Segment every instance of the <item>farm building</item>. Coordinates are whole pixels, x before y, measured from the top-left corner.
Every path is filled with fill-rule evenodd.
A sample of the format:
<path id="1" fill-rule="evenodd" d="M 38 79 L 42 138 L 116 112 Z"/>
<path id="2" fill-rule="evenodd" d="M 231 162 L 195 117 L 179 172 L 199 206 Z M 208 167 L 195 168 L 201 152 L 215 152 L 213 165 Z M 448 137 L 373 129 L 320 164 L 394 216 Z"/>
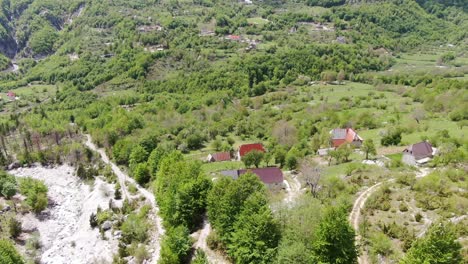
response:
<path id="1" fill-rule="evenodd" d="M 283 182 L 284 178 L 281 169 L 274 167 L 268 167 L 266 168 L 244 169 L 239 170 L 235 170 L 221 171 L 222 175 L 233 178 L 235 181 L 240 176 L 248 172 L 252 172 L 253 174 L 257 175 L 262 182 L 270 188 L 283 188 Z"/>
<path id="2" fill-rule="evenodd" d="M 240 161 L 243 156 L 244 156 L 251 151 L 256 150 L 262 152 L 266 152 L 262 144 L 260 143 L 255 143 L 251 144 L 245 144 L 240 146 L 237 155 L 237 159 Z"/>
<path id="3" fill-rule="evenodd" d="M 363 139 L 351 128 L 341 129 L 337 128 L 339 129 L 334 129 L 330 132 L 331 136 L 331 146 L 335 148 L 339 147 L 343 144 L 348 143 L 354 145 L 355 147 L 359 147 L 362 145 Z"/>
<path id="4" fill-rule="evenodd" d="M 235 41 L 239 41 L 241 40 L 241 36 L 237 35 L 228 35 L 224 38 L 227 40 Z"/>
<path id="5" fill-rule="evenodd" d="M 207 162 L 216 162 L 227 161 L 231 160 L 231 154 L 228 152 L 219 152 L 217 153 L 209 154 L 207 157 Z"/>
<path id="6" fill-rule="evenodd" d="M 432 146 L 429 142 L 425 141 L 411 145 L 404 150 L 403 153 L 402 162 L 409 165 L 420 165 L 424 164 L 428 162 L 433 158 L 437 151 L 437 149 L 432 147 Z"/>
<path id="7" fill-rule="evenodd" d="M 16 94 L 14 92 L 10 91 L 7 93 L 7 98 L 8 96 L 9 100 L 14 101 L 17 99 Z"/>

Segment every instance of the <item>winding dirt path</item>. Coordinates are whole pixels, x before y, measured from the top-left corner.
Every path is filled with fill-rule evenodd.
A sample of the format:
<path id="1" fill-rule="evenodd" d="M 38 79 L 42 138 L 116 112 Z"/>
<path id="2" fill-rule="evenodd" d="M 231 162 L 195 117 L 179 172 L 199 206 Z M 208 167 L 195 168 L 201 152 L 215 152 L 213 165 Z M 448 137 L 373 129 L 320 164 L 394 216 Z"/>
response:
<path id="1" fill-rule="evenodd" d="M 373 193 L 379 189 L 379 187 L 385 183 L 394 182 L 396 179 L 389 179 L 384 181 L 377 183 L 370 187 L 360 194 L 353 204 L 353 208 L 349 216 L 349 220 L 352 226 L 358 235 L 356 239 L 356 244 L 360 244 L 361 237 L 359 234 L 359 226 L 361 214 L 361 209 L 364 208 L 365 204 L 367 200 Z M 363 250 L 362 255 L 358 257 L 358 264 L 367 264 L 369 263 L 367 255 L 367 251 Z M 432 170 L 425 168 L 420 168 L 415 177 L 420 178 L 427 176 Z M 423 231 L 418 237 L 424 235 Z"/>
<path id="2" fill-rule="evenodd" d="M 301 184 L 297 178 L 297 175 L 293 175 L 288 172 L 284 172 L 286 173 L 284 174 L 289 173 L 291 181 L 286 180 L 286 178 L 283 182 L 286 187 L 286 192 L 287 192 L 284 199 L 284 202 L 289 205 L 292 205 L 293 203 L 297 198 L 298 196 L 302 195 Z"/>
<path id="3" fill-rule="evenodd" d="M 213 264 L 229 264 L 232 263 L 228 261 L 223 255 L 218 252 L 214 251 L 208 247 L 207 242 L 207 238 L 211 231 L 212 231 L 211 226 L 206 217 L 205 216 L 203 223 L 203 227 L 192 236 L 196 238 L 196 241 L 193 246 L 195 250 L 200 249 L 204 251 L 208 260 L 208 263 Z"/>
<path id="4" fill-rule="evenodd" d="M 356 232 L 358 234 L 356 240 L 356 244 L 360 244 L 361 237 L 359 234 L 359 226 L 361 213 L 361 209 L 364 208 L 365 204 L 367 200 L 374 192 L 378 190 L 380 186 L 387 182 L 395 181 L 394 179 L 390 179 L 385 181 L 380 182 L 370 187 L 360 194 L 354 203 L 353 208 L 349 217 L 349 221 Z M 362 253 L 358 258 L 358 264 L 368 264 L 367 252 L 364 249 Z"/>
<path id="5" fill-rule="evenodd" d="M 103 162 L 111 166 L 112 170 L 116 175 L 123 191 L 122 193 L 123 197 L 131 197 L 128 193 L 127 186 L 127 182 L 134 184 L 141 195 L 146 198 L 147 202 L 149 202 L 153 209 L 148 217 L 155 223 L 156 228 L 155 232 L 152 232 L 150 244 L 153 248 L 152 255 L 150 263 L 157 263 L 159 259 L 160 255 L 161 245 L 161 237 L 165 232 L 162 223 L 162 218 L 158 215 L 159 209 L 158 205 L 156 203 L 155 197 L 153 193 L 140 186 L 133 178 L 131 178 L 126 174 L 114 163 L 110 160 L 106 153 L 104 149 L 100 149 L 93 143 L 90 135 L 86 134 L 87 141 L 86 139 L 85 145 L 90 148 L 90 149 L 99 153 Z"/>

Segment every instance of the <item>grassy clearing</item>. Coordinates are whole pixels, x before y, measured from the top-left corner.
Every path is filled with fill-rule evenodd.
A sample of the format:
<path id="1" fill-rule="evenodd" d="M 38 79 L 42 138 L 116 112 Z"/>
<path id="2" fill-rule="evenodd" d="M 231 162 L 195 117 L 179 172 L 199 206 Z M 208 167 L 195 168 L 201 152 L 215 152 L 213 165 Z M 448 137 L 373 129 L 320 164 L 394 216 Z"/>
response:
<path id="1" fill-rule="evenodd" d="M 249 24 L 261 25 L 264 25 L 270 22 L 269 20 L 259 17 L 255 17 L 253 18 L 248 18 L 247 21 Z"/>
<path id="2" fill-rule="evenodd" d="M 226 161 L 224 162 L 220 162 L 204 163 L 202 166 L 202 170 L 206 173 L 208 174 L 225 170 L 232 170 L 241 169 L 245 167 L 243 163 L 240 161 Z"/>

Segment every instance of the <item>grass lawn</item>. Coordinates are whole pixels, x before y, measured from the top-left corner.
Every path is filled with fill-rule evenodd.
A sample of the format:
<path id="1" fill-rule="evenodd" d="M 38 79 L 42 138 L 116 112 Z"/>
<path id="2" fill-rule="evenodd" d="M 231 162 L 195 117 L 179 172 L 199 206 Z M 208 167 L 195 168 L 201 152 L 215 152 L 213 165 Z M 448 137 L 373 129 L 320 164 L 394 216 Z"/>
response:
<path id="1" fill-rule="evenodd" d="M 224 162 L 217 162 L 207 163 L 203 163 L 202 168 L 203 171 L 208 174 L 213 172 L 217 172 L 225 170 L 232 170 L 241 169 L 245 167 L 244 163 L 240 161 L 226 161 Z"/>
<path id="2" fill-rule="evenodd" d="M 387 157 L 393 161 L 398 162 L 402 160 L 403 154 L 404 153 L 397 153 L 393 154 L 386 155 L 386 157 Z"/>
<path id="3" fill-rule="evenodd" d="M 255 17 L 253 18 L 248 18 L 247 21 L 249 24 L 264 25 L 270 22 L 269 21 L 269 20 L 259 17 Z"/>

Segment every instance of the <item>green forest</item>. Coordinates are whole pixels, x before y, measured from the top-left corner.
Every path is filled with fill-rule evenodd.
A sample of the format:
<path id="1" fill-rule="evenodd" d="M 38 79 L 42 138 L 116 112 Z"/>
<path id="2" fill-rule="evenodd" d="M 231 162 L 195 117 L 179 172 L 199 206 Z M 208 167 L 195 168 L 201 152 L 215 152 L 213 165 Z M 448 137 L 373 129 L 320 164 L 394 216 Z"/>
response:
<path id="1" fill-rule="evenodd" d="M 69 0 L 0 0 L 0 166 L 0 263 L 46 263 L 62 256 L 47 256 L 47 234 L 27 230 L 30 219 L 52 219 L 60 204 L 54 202 L 56 190 L 47 177 L 23 173 L 69 166 L 78 180 L 92 191 L 98 183 L 112 186 L 105 196 L 109 204 L 79 209 L 87 213 L 85 223 L 101 243 L 109 243 L 111 259 L 96 263 L 280 263 L 448 263 L 468 263 L 468 139 L 468 2 L 461 0 L 389 0 L 373 1 L 351 0 L 131 0 Z M 263 147 L 242 155 L 240 149 L 252 143 Z M 66 245 L 83 255 L 77 240 Z"/>

